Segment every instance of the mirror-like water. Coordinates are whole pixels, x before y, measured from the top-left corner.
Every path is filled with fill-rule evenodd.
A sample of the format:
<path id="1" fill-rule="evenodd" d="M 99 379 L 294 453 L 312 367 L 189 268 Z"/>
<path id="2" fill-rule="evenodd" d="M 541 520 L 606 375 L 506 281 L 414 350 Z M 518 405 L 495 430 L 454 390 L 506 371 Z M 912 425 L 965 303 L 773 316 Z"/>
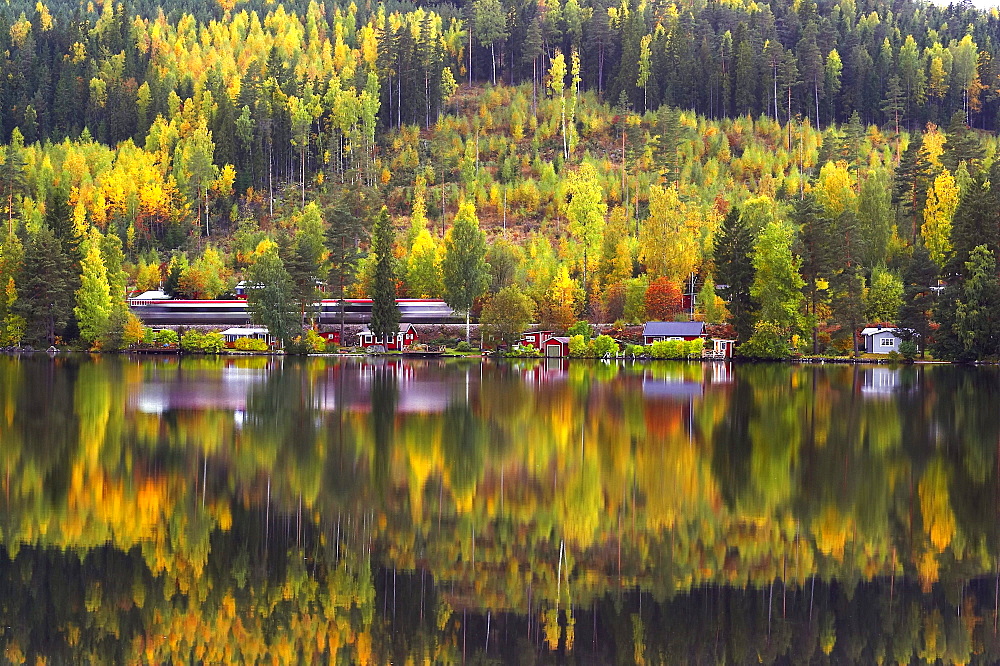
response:
<path id="1" fill-rule="evenodd" d="M 288 661 L 306 663 L 504 662 L 667 663 L 1000 661 L 996 614 L 1000 549 L 1000 372 L 993 368 L 752 365 L 666 363 L 615 365 L 545 360 L 506 365 L 389 359 L 143 358 L 0 358 L 0 639 L 4 660 L 36 662 Z"/>

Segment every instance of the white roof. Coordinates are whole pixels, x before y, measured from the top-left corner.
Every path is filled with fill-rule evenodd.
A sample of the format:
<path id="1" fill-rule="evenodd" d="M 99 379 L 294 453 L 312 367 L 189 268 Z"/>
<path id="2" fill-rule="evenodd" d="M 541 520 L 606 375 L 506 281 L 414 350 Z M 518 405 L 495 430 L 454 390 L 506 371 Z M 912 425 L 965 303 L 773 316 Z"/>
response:
<path id="1" fill-rule="evenodd" d="M 265 334 L 269 334 L 269 330 L 265 327 L 234 327 L 222 331 L 222 335 L 244 335 Z"/>
<path id="2" fill-rule="evenodd" d="M 161 290 L 150 290 L 136 296 L 133 296 L 130 300 L 142 299 L 143 300 L 171 300 L 171 297 Z"/>
<path id="3" fill-rule="evenodd" d="M 400 323 L 398 329 L 398 333 L 405 333 L 411 328 L 413 328 L 413 324 L 409 323 Z M 371 334 L 372 332 L 369 326 L 366 323 L 359 332 L 361 334 Z"/>
<path id="4" fill-rule="evenodd" d="M 861 332 L 862 337 L 884 333 L 890 333 L 894 335 L 898 335 L 895 331 L 902 330 L 906 330 L 913 334 L 917 334 L 910 329 L 899 329 L 895 327 L 866 327 Z"/>

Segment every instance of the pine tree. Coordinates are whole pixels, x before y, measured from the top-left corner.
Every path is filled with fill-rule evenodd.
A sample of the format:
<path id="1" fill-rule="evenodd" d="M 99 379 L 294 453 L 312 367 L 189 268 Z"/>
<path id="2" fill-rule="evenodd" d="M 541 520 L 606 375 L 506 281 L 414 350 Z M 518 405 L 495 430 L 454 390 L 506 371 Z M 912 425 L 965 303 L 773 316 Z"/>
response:
<path id="1" fill-rule="evenodd" d="M 395 231 L 387 209 L 383 207 L 376 218 L 372 235 L 372 247 L 375 263 L 374 276 L 372 288 L 372 310 L 370 330 L 378 338 L 388 340 L 396 336 L 399 329 L 400 313 L 396 300 L 396 279 L 393 262 L 393 248 L 395 240 Z"/>
<path id="2" fill-rule="evenodd" d="M 903 154 L 900 162 L 894 173 L 892 203 L 898 206 L 901 233 L 906 233 L 911 243 L 915 243 L 921 222 L 920 218 L 931 176 L 931 169 L 921 150 L 923 139 L 922 135 L 917 135 L 910 142 Z"/>
<path id="3" fill-rule="evenodd" d="M 801 271 L 804 279 L 812 332 L 813 354 L 818 353 L 818 327 L 817 308 L 825 290 L 822 285 L 830 281 L 842 252 L 842 238 L 836 232 L 836 225 L 827 217 L 811 192 L 796 203 L 793 218 L 799 229 L 798 252 L 801 258 Z"/>
<path id="4" fill-rule="evenodd" d="M 914 332 L 917 336 L 923 356 L 931 333 L 931 319 L 935 301 L 934 288 L 937 284 L 938 276 L 938 268 L 932 260 L 925 246 L 917 244 L 903 274 L 903 300 L 897 321 L 901 338 L 905 340 L 912 339 Z"/>
<path id="5" fill-rule="evenodd" d="M 745 342 L 752 335 L 754 326 L 756 305 L 751 296 L 750 291 L 754 276 L 752 255 L 758 232 L 741 216 L 739 207 L 733 206 L 724 219 L 721 227 L 716 236 L 714 247 L 714 264 L 720 293 L 727 302 L 730 316 L 730 322 L 736 330 L 738 341 Z"/>
<path id="6" fill-rule="evenodd" d="M 965 122 L 965 114 L 961 111 L 956 111 L 952 116 L 946 132 L 947 138 L 943 146 L 944 150 L 940 158 L 941 164 L 953 173 L 961 162 L 965 162 L 970 173 L 976 174 L 984 155 L 984 148 L 978 136 Z"/>
<path id="7" fill-rule="evenodd" d="M 354 193 L 338 198 L 335 203 L 325 209 L 324 214 L 327 221 L 326 243 L 329 264 L 328 283 L 333 293 L 340 301 L 340 333 L 343 340 L 345 321 L 345 299 L 348 286 L 354 282 L 361 256 L 360 244 L 367 236 L 366 213 L 360 193 Z M 355 205 L 352 211 L 352 201 Z"/>
<path id="8" fill-rule="evenodd" d="M 985 245 L 979 245 L 973 249 L 964 267 L 966 278 L 961 290 L 961 297 L 956 306 L 955 321 L 954 325 L 963 349 L 962 360 L 971 360 L 996 359 L 1000 354 L 1000 283 L 997 276 L 997 265 L 994 253 Z"/>
<path id="9" fill-rule="evenodd" d="M 996 165 L 991 169 L 990 183 L 984 173 L 975 178 L 961 199 L 952 221 L 951 239 L 953 254 L 944 271 L 946 275 L 957 276 L 962 274 L 974 248 L 980 245 L 984 245 L 995 254 L 1000 250 L 1000 188 L 991 186 L 991 182 L 1000 182 L 996 180 L 1000 175 L 1000 165 Z"/>
<path id="10" fill-rule="evenodd" d="M 70 287 L 72 274 L 71 263 L 58 240 L 48 228 L 43 226 L 27 241 L 18 297 L 14 305 L 15 314 L 22 316 L 25 322 L 25 337 L 29 342 L 54 344 L 57 334 L 66 324 L 70 317 L 74 290 Z"/>

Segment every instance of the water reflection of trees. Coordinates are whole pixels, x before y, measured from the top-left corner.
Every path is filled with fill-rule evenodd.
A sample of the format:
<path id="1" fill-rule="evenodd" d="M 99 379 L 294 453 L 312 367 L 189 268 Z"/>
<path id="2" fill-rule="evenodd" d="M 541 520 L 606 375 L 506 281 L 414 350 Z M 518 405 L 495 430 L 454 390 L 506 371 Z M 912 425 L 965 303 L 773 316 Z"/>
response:
<path id="1" fill-rule="evenodd" d="M 211 623 L 230 589 L 233 618 L 262 617 L 260 591 L 242 597 L 236 592 L 262 585 L 298 607 L 278 619 L 260 620 L 258 649 L 280 651 L 291 627 L 320 646 L 312 606 L 347 608 L 339 646 L 353 655 L 445 654 L 440 650 L 468 650 L 501 653 L 517 643 L 488 644 L 486 633 L 521 621 L 526 648 L 581 649 L 613 641 L 612 658 L 642 653 L 653 662 L 680 654 L 740 661 L 747 651 L 796 659 L 799 654 L 894 655 L 905 648 L 877 639 L 872 625 L 840 627 L 865 590 L 896 610 L 875 625 L 914 637 L 911 653 L 962 655 L 963 640 L 992 646 L 994 610 L 980 578 L 997 570 L 997 373 L 991 369 L 729 366 L 696 364 L 453 366 L 443 363 L 228 360 L 138 362 L 50 360 L 0 362 L 4 479 L 3 539 L 14 570 L 60 557 L 85 561 L 111 548 L 122 556 L 146 599 L 164 603 L 157 615 L 117 617 L 143 635 L 161 622 Z M 725 598 L 712 627 L 749 638 L 712 653 L 689 632 L 654 631 L 675 612 L 677 620 Z M 396 601 L 394 618 L 366 619 L 360 608 Z M 829 603 L 804 625 L 800 611 L 817 590 Z M 58 616 L 55 626 L 67 645 L 84 620 Z M 771 597 L 769 633 L 760 633 L 760 606 L 760 595 Z M 950 618 L 959 610 L 976 618 L 962 635 Z M 47 652 L 30 632 L 7 643 Z M 81 613 L 89 618 L 105 603 L 94 595 Z M 177 655 L 178 645 L 155 644 L 154 655 Z M 322 571 L 340 571 L 352 573 L 334 586 Z M 102 588 L 100 567 L 79 576 Z M 786 614 L 776 623 L 777 596 Z"/>

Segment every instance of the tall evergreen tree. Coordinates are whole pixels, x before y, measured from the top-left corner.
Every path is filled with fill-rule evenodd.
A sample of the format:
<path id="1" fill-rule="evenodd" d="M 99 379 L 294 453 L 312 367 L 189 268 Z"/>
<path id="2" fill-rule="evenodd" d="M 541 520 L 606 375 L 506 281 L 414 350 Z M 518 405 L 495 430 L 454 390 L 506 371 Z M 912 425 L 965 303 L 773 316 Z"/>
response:
<path id="1" fill-rule="evenodd" d="M 903 286 L 904 290 L 903 301 L 897 320 L 901 338 L 905 340 L 912 339 L 914 332 L 918 337 L 918 342 L 923 356 L 929 340 L 931 331 L 931 320 L 935 299 L 933 287 L 937 284 L 938 268 L 931 259 L 928 250 L 921 244 L 917 244 L 903 274 Z"/>
<path id="2" fill-rule="evenodd" d="M 752 255 L 758 232 L 741 214 L 738 206 L 733 206 L 728 212 L 716 237 L 714 247 L 715 273 L 720 293 L 727 302 L 730 316 L 730 322 L 736 330 L 738 340 L 743 343 L 753 334 L 756 306 L 750 294 L 754 276 Z"/>
<path id="3" fill-rule="evenodd" d="M 951 261 L 945 266 L 945 274 L 953 276 L 962 275 L 974 248 L 984 244 L 994 255 L 1000 251 L 1000 189 L 992 185 L 1000 175 L 1000 165 L 994 165 L 988 176 L 981 173 L 973 178 L 972 182 L 962 196 L 952 222 L 951 240 L 953 253 Z"/>
<path id="4" fill-rule="evenodd" d="M 14 305 L 14 312 L 23 317 L 26 323 L 25 340 L 36 343 L 53 344 L 70 317 L 72 304 L 72 272 L 71 263 L 60 242 L 48 228 L 44 226 L 30 237 L 26 245 L 18 299 Z"/>
<path id="5" fill-rule="evenodd" d="M 324 215 L 327 221 L 326 243 L 329 264 L 328 283 L 333 293 L 340 301 L 340 333 L 343 340 L 345 321 L 345 300 L 348 286 L 354 282 L 359 262 L 361 258 L 360 245 L 367 235 L 367 214 L 360 193 L 349 191 L 324 210 Z"/>
<path id="6" fill-rule="evenodd" d="M 966 278 L 962 287 L 960 299 L 956 306 L 954 326 L 963 350 L 960 360 L 972 360 L 995 359 L 1000 355 L 1000 282 L 997 275 L 997 263 L 994 253 L 985 245 L 979 245 L 973 249 L 965 266 Z"/>
<path id="7" fill-rule="evenodd" d="M 949 171 L 954 172 L 961 162 L 965 162 L 970 173 L 976 173 L 984 155 L 984 148 L 978 136 L 966 123 L 966 117 L 964 111 L 956 111 L 952 116 L 946 132 L 946 138 L 940 160 Z"/>
<path id="8" fill-rule="evenodd" d="M 376 218 L 372 235 L 372 251 L 374 255 L 375 267 L 372 288 L 372 311 L 370 329 L 376 337 L 387 340 L 395 336 L 399 330 L 400 312 L 396 300 L 396 279 L 393 262 L 393 248 L 395 240 L 395 231 L 387 209 L 383 207 Z"/>
<path id="9" fill-rule="evenodd" d="M 818 353 L 818 329 L 819 325 L 817 310 L 826 291 L 824 284 L 828 284 L 842 255 L 843 239 L 837 232 L 836 225 L 826 216 L 811 192 L 797 202 L 794 211 L 794 220 L 799 228 L 798 252 L 801 258 L 801 270 L 805 286 L 812 338 L 813 353 Z"/>
<path id="10" fill-rule="evenodd" d="M 917 135 L 912 139 L 902 155 L 900 163 L 894 172 L 892 201 L 898 208 L 900 234 L 912 243 L 916 242 L 918 231 L 922 222 L 921 215 L 931 178 L 931 169 L 921 149 L 923 141 L 922 135 Z"/>

